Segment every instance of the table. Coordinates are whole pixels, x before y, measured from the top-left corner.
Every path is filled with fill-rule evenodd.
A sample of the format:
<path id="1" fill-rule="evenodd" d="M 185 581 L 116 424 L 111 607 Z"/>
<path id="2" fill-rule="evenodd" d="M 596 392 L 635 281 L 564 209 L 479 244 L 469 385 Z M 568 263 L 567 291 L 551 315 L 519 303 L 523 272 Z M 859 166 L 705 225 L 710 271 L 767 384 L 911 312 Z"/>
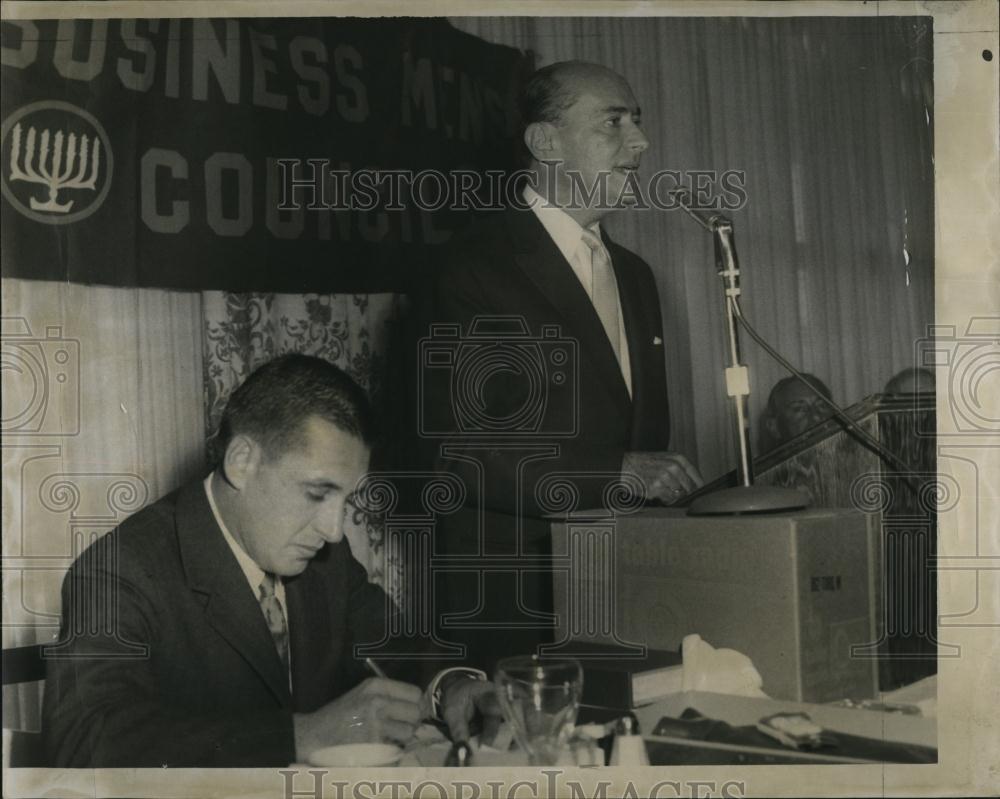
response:
<path id="1" fill-rule="evenodd" d="M 753 698 L 702 692 L 682 692 L 637 709 L 635 713 L 651 751 L 656 750 L 671 763 L 713 764 L 734 763 L 826 763 L 872 762 L 821 752 L 799 752 L 789 749 L 761 749 L 702 741 L 672 739 L 650 735 L 664 715 L 677 718 L 688 708 L 695 709 L 707 717 L 725 722 L 735 727 L 755 725 L 760 718 L 780 712 L 804 712 L 815 722 L 832 733 L 935 749 L 937 745 L 936 719 L 897 713 L 761 698 Z M 421 728 L 420 740 L 408 747 L 398 767 L 442 767 L 452 744 L 432 727 Z M 473 764 L 477 767 L 514 767 L 529 765 L 525 753 L 517 749 L 503 752 L 487 747 L 476 751 Z M 573 761 L 567 760 L 559 765 L 572 765 Z"/>

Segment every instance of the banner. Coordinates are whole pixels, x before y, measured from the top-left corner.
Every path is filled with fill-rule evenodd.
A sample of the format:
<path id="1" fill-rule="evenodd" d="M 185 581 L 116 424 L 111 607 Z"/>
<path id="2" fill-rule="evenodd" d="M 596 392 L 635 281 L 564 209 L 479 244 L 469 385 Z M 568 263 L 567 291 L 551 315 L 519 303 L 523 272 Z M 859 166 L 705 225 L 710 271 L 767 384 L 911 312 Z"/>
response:
<path id="1" fill-rule="evenodd" d="M 434 249 L 471 218 L 454 191 L 485 191 L 483 177 L 509 172 L 516 162 L 516 92 L 527 63 L 518 50 L 494 45 L 453 29 L 444 19 L 162 19 L 2 21 L 2 255 L 4 276 L 126 286 L 280 292 L 405 291 L 434 260 Z"/>

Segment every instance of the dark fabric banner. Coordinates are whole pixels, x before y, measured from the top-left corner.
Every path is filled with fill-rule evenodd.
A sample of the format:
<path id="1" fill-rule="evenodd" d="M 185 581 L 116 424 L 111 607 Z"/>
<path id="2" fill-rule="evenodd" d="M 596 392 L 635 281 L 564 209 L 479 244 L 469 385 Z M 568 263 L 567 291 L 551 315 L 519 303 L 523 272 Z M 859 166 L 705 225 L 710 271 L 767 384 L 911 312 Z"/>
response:
<path id="1" fill-rule="evenodd" d="M 7 21 L 2 22 L 2 265 L 4 276 L 129 286 L 298 292 L 406 290 L 434 260 L 434 249 L 470 219 L 468 191 L 492 196 L 491 177 L 516 165 L 516 92 L 527 62 L 518 51 L 488 43 L 453 29 L 444 19 L 186 19 Z"/>

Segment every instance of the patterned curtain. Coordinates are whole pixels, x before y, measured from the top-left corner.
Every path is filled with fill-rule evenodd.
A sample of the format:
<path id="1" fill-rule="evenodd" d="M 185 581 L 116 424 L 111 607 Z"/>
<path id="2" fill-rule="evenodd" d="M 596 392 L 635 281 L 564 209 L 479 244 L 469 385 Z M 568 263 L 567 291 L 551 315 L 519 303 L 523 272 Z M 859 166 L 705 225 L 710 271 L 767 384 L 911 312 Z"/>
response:
<path id="1" fill-rule="evenodd" d="M 224 408 L 232 391 L 259 365 L 283 353 L 298 352 L 322 357 L 343 369 L 366 390 L 373 405 L 380 408 L 386 384 L 386 353 L 396 324 L 405 310 L 405 297 L 394 294 L 300 294 L 204 292 L 202 296 L 203 318 L 204 415 L 210 459 L 212 444 Z M 387 569 L 399 569 L 399 565 L 384 549 L 382 521 L 350 505 L 345 522 L 345 531 L 355 557 L 365 566 L 371 580 L 384 587 L 393 586 L 393 598 L 398 600 L 399 579 L 386 581 Z"/>
<path id="2" fill-rule="evenodd" d="M 350 373 L 376 401 L 385 388 L 387 344 L 405 305 L 397 295 L 295 295 L 203 293 L 109 287 L 4 278 L 0 283 L 3 299 L 2 397 L 3 443 L 3 647 L 8 648 L 48 642 L 57 637 L 60 614 L 60 586 L 67 567 L 86 545 L 136 511 L 206 472 L 206 445 L 230 393 L 252 369 L 271 357 L 294 350 L 325 357 Z M 366 568 L 372 581 L 387 588 L 397 601 L 402 582 L 386 578 L 381 520 L 351 508 L 345 526 L 353 554 Z M 41 683 L 26 683 L 3 687 L 3 728 L 36 731 L 40 727 Z M 399 571 L 390 559 L 391 576 Z"/>

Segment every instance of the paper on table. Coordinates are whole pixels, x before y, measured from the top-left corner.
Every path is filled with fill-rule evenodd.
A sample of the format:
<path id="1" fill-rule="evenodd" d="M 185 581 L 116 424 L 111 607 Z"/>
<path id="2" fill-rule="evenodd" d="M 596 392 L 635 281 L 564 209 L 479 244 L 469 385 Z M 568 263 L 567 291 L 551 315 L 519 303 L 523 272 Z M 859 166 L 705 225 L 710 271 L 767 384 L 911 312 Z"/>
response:
<path id="1" fill-rule="evenodd" d="M 904 705 L 913 705 L 919 708 L 923 717 L 936 718 L 937 692 L 937 674 L 929 676 L 911 684 L 880 695 L 882 701 L 886 703 L 892 703 Z"/>

